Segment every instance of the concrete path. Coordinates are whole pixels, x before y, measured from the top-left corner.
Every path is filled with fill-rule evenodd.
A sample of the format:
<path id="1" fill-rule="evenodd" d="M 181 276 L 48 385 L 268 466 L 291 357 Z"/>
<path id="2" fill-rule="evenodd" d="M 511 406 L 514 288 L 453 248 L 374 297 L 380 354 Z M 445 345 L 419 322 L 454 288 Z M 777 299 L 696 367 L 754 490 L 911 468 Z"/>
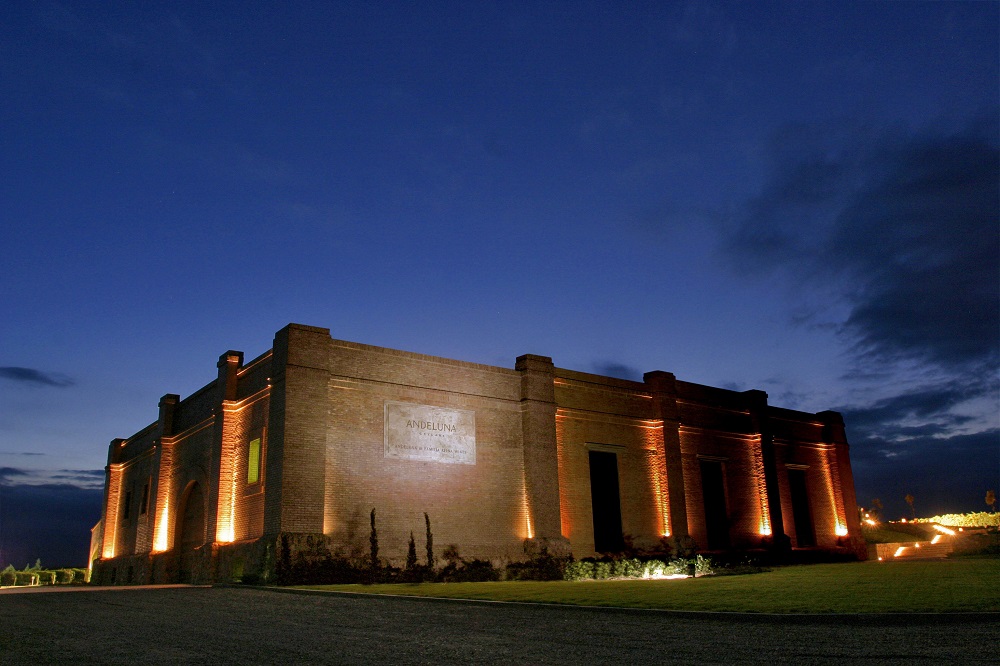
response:
<path id="1" fill-rule="evenodd" d="M 52 593 L 79 592 L 104 591 L 125 591 L 139 589 L 162 589 L 204 587 L 212 587 L 208 585 L 202 586 L 196 586 L 175 584 L 150 585 L 129 587 L 123 586 L 105 586 L 73 585 L 13 586 L 0 588 L 0 595 L 11 594 Z"/>
<path id="2" fill-rule="evenodd" d="M 171 587 L 93 589 L 84 594 L 11 594 L 0 597 L 0 665 L 67 663 L 80 664 L 363 664 L 619 664 L 826 664 L 856 662 L 868 664 L 959 663 L 996 663 L 1000 634 L 998 614 L 955 615 L 798 617 L 702 614 L 468 602 L 370 596 L 291 594 L 259 589 Z"/>

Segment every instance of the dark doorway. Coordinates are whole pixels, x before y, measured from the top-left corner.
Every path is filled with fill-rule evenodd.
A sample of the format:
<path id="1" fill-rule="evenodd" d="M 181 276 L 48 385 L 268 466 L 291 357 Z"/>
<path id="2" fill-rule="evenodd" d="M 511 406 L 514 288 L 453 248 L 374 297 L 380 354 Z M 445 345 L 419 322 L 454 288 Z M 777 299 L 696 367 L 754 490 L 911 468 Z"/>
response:
<path id="1" fill-rule="evenodd" d="M 602 553 L 612 553 L 621 552 L 624 548 L 621 514 L 617 456 L 614 452 L 590 451 L 589 455 L 594 531 L 595 551 Z"/>
<path id="2" fill-rule="evenodd" d="M 790 469 L 787 470 L 791 496 L 797 547 L 807 547 L 816 545 L 815 531 L 810 509 L 806 481 L 806 470 Z"/>
<path id="3" fill-rule="evenodd" d="M 188 487 L 183 495 L 181 511 L 179 513 L 179 523 L 176 528 L 176 536 L 178 551 L 178 565 L 180 582 L 192 582 L 192 571 L 194 567 L 194 550 L 205 543 L 205 513 L 204 496 L 199 484 L 195 482 Z"/>
<path id="4" fill-rule="evenodd" d="M 712 550 L 720 550 L 729 548 L 729 523 L 727 513 L 723 467 L 721 462 L 701 460 L 700 462 L 707 534 L 707 549 Z"/>

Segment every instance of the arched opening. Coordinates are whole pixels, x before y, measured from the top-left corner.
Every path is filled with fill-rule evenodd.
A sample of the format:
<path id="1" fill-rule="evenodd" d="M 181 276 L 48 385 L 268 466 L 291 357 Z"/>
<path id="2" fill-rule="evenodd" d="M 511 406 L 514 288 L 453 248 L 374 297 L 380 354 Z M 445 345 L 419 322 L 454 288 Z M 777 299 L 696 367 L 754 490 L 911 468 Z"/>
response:
<path id="1" fill-rule="evenodd" d="M 196 563 L 195 550 L 205 544 L 205 509 L 204 494 L 200 485 L 196 482 L 189 483 L 182 496 L 181 509 L 178 513 L 178 523 L 175 530 L 178 558 L 179 582 L 192 582 Z"/>

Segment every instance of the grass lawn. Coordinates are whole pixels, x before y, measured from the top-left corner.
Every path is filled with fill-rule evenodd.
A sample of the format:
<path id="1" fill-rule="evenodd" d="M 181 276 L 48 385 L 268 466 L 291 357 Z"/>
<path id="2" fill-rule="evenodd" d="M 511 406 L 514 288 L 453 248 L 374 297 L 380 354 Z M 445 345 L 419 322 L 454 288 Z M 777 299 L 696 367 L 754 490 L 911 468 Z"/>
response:
<path id="1" fill-rule="evenodd" d="M 1000 558 L 964 558 L 958 560 L 879 563 L 875 562 L 789 566 L 760 574 L 657 581 L 631 580 L 616 581 L 554 582 L 432 583 L 411 584 L 299 586 L 304 588 L 362 593 L 408 595 L 493 600 L 699 611 L 730 611 L 784 613 L 959 612 L 1000 610 Z"/>

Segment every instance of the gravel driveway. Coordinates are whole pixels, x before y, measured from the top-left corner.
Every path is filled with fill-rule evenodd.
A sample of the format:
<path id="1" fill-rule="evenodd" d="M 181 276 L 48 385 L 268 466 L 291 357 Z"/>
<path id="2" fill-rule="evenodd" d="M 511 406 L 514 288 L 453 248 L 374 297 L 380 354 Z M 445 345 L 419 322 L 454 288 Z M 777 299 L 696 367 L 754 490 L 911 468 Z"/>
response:
<path id="1" fill-rule="evenodd" d="M 558 664 L 647 663 L 724 664 L 763 663 L 826 664 L 851 662 L 868 664 L 957 663 L 998 663 L 1000 614 L 885 616 L 763 616 L 699 614 L 322 594 L 295 594 L 261 589 L 173 587 L 90 589 L 80 591 L 0 594 L 0 664 L 95 663 L 120 664 L 312 664 Z"/>

